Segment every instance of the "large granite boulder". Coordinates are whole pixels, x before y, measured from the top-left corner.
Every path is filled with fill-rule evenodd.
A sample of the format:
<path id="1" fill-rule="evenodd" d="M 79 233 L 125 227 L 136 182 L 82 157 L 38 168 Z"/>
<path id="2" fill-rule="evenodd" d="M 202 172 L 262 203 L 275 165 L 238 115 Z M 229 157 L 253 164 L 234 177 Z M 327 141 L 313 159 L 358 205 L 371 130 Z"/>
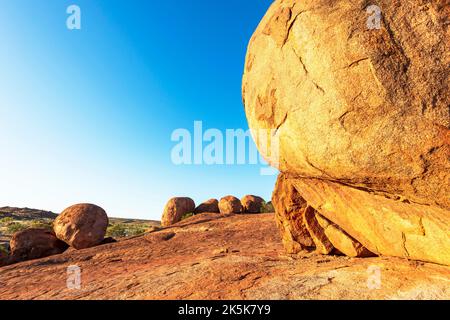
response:
<path id="1" fill-rule="evenodd" d="M 101 244 L 104 239 L 109 222 L 106 212 L 101 208 L 92 204 L 77 204 L 65 209 L 54 221 L 53 226 L 55 233 L 58 238 L 77 250 L 93 247 Z"/>
<path id="2" fill-rule="evenodd" d="M 450 264 L 450 121 L 448 68 L 450 57 L 448 47 L 449 39 L 446 20 L 450 12 L 444 1 L 376 1 L 380 12 L 379 27 L 372 26 L 378 12 L 367 1 L 299 0 L 279 0 L 274 2 L 258 27 L 249 44 L 243 80 L 243 97 L 249 125 L 256 132 L 261 129 L 270 130 L 270 135 L 253 135 L 260 151 L 272 165 L 277 166 L 284 175 L 279 179 L 290 179 L 284 184 L 295 190 L 301 198 L 334 226 L 331 230 L 340 230 L 373 253 Z M 273 199 L 280 225 L 290 232 L 284 236 L 292 251 L 312 239 L 304 236 L 304 232 L 310 233 L 303 217 L 305 208 L 294 212 L 279 201 L 281 188 Z M 273 157 L 267 145 L 278 145 L 277 159 Z"/>

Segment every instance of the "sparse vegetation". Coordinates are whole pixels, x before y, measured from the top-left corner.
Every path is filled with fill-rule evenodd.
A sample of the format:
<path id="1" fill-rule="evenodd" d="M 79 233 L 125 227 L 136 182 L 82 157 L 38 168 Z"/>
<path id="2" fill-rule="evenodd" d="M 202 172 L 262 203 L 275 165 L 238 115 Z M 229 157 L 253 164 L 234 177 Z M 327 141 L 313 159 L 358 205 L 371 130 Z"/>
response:
<path id="1" fill-rule="evenodd" d="M 267 202 L 264 202 L 261 209 L 261 213 L 271 213 L 275 212 L 275 210 L 271 201 Z"/>
<path id="2" fill-rule="evenodd" d="M 194 216 L 196 214 L 192 213 L 187 213 L 183 215 L 181 219 L 181 221 L 189 218 Z"/>
<path id="3" fill-rule="evenodd" d="M 52 221 L 45 221 L 33 220 L 35 221 L 31 221 L 30 228 L 35 228 L 40 229 L 53 230 Z"/>
<path id="4" fill-rule="evenodd" d="M 6 232 L 8 235 L 12 235 L 17 232 L 25 230 L 29 228 L 30 227 L 26 224 L 18 222 L 10 222 L 6 227 Z"/>
<path id="5" fill-rule="evenodd" d="M 15 220 L 11 217 L 6 217 L 1 219 L 0 220 L 0 234 L 4 234 L 10 236 L 17 232 L 32 228 L 52 230 L 52 221 L 48 219 L 38 220 L 40 219 L 30 220 Z"/>
<path id="6" fill-rule="evenodd" d="M 132 236 L 136 236 L 144 234 L 149 227 L 150 226 L 139 224 L 128 224 L 121 223 L 117 224 L 113 224 L 108 227 L 107 232 L 107 237 L 120 238 L 128 237 Z"/>
<path id="7" fill-rule="evenodd" d="M 6 245 L 0 244 L 0 256 L 3 255 L 8 255 L 9 253 L 6 247 L 4 246 Z"/>
<path id="8" fill-rule="evenodd" d="M 0 224 L 1 226 L 5 226 L 8 225 L 8 224 L 13 222 L 15 220 L 11 217 L 7 217 L 0 219 Z"/>

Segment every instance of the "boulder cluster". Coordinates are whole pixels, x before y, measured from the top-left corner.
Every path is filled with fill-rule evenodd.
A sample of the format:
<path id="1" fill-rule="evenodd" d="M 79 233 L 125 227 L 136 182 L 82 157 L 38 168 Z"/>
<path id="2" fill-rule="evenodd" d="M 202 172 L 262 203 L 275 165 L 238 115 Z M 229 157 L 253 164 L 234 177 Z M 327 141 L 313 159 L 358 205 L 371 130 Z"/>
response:
<path id="1" fill-rule="evenodd" d="M 70 247 L 78 250 L 92 247 L 106 243 L 114 242 L 114 239 L 105 239 L 106 230 L 110 221 L 105 211 L 101 208 L 92 204 L 77 204 L 66 209 L 56 218 L 53 224 L 53 230 L 39 229 L 33 228 L 18 232 L 13 235 L 10 244 L 10 252 L 9 256 L 0 257 L 0 266 L 12 264 L 29 260 L 37 259 L 63 253 Z"/>
<path id="2" fill-rule="evenodd" d="M 162 217 L 161 223 L 164 228 L 180 222 L 187 214 L 195 215 L 204 213 L 237 214 L 245 213 L 252 214 L 261 213 L 265 204 L 266 204 L 263 198 L 252 195 L 247 195 L 240 200 L 233 196 L 229 195 L 222 198 L 220 200 L 214 199 L 207 200 L 196 207 L 193 199 L 185 197 L 176 197 L 169 200 L 165 207 Z"/>
<path id="3" fill-rule="evenodd" d="M 33 228 L 17 232 L 11 237 L 9 255 L 0 251 L 0 266 L 8 265 L 30 260 L 43 258 L 63 253 L 70 248 L 78 250 L 94 247 L 100 245 L 116 242 L 114 238 L 105 238 L 109 220 L 105 211 L 98 206 L 91 204 L 77 204 L 66 209 L 53 221 L 53 230 Z M 242 213 L 260 213 L 265 203 L 262 198 L 255 196 L 247 196 L 240 200 L 232 196 L 227 196 L 220 200 L 212 199 L 208 200 L 196 207 L 193 200 L 185 197 L 172 198 L 166 205 L 161 223 L 163 227 L 170 226 L 180 221 L 188 215 L 195 215 L 205 213 L 237 214 Z"/>
<path id="4" fill-rule="evenodd" d="M 450 115 L 448 33 L 449 6 L 443 1 L 399 1 L 381 0 L 376 3 L 380 13 L 378 27 L 374 25 L 367 1 L 275 0 L 249 42 L 243 81 L 243 98 L 249 126 L 253 131 L 270 130 L 269 141 L 254 136 L 260 152 L 280 173 L 273 197 L 276 215 L 286 249 L 293 253 L 312 248 L 326 254 L 339 251 L 350 256 L 386 255 L 450 265 Z M 279 146 L 275 158 L 266 144 Z"/>

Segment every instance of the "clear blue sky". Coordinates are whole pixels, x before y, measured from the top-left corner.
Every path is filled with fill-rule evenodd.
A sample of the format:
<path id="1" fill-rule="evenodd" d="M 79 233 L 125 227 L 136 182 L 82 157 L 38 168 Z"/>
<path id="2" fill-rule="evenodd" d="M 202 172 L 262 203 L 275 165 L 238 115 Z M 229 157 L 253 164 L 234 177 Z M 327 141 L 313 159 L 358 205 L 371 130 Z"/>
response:
<path id="1" fill-rule="evenodd" d="M 23 206 L 51 210 L 57 212 L 74 203 L 85 202 L 95 203 L 105 208 L 110 216 L 159 219 L 166 201 L 173 196 L 191 196 L 197 203 L 206 199 L 232 194 L 240 197 L 246 194 L 257 194 L 270 199 L 276 176 L 261 176 L 258 165 L 230 166 L 175 166 L 171 160 L 171 150 L 175 144 L 170 138 L 176 128 L 192 129 L 194 121 L 201 120 L 206 128 L 231 129 L 248 128 L 241 99 L 241 80 L 247 44 L 254 30 L 270 4 L 271 0 L 229 0 L 225 1 L 195 0 L 184 1 L 66 0 L 0 0 L 0 151 L 0 206 Z M 72 4 L 79 5 L 82 13 L 82 29 L 70 31 L 66 27 L 66 8 Z"/>

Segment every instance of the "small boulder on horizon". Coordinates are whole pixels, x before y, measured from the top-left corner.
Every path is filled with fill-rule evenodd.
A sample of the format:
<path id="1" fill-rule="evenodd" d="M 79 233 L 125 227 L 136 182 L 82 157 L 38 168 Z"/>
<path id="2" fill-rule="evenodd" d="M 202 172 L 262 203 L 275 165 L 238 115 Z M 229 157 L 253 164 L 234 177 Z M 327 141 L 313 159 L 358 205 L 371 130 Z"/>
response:
<path id="1" fill-rule="evenodd" d="M 208 213 L 220 213 L 219 206 L 219 201 L 216 199 L 209 199 L 198 206 L 194 211 L 195 214 Z"/>
<path id="2" fill-rule="evenodd" d="M 237 214 L 242 213 L 243 210 L 241 202 L 238 198 L 235 197 L 230 195 L 222 198 L 219 203 L 219 209 L 221 214 Z"/>
<path id="3" fill-rule="evenodd" d="M 261 213 L 263 206 L 265 202 L 263 198 L 257 196 L 251 195 L 247 195 L 241 199 L 241 203 L 243 207 L 243 212 L 246 213 Z"/>
<path id="4" fill-rule="evenodd" d="M 168 227 L 181 221 L 184 215 L 194 212 L 195 208 L 195 202 L 191 198 L 185 197 L 176 197 L 169 200 L 165 207 L 162 217 L 161 222 L 162 227 Z"/>

